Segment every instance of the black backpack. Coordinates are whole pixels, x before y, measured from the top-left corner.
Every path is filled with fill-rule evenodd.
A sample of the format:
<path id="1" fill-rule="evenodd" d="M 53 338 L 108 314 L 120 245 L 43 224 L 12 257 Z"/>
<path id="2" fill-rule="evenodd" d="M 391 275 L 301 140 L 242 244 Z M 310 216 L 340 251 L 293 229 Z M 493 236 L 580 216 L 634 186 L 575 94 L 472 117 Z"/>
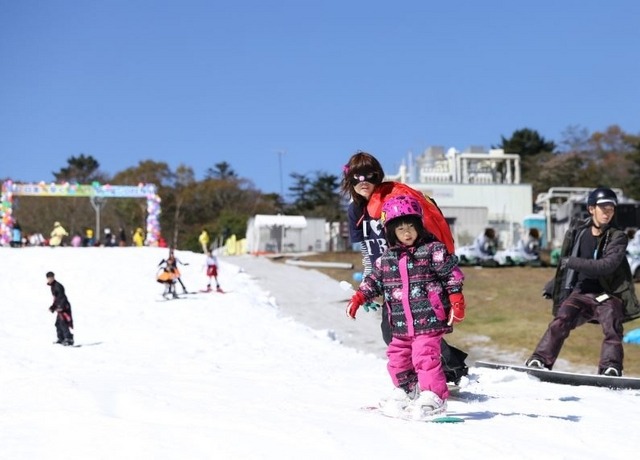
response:
<path id="1" fill-rule="evenodd" d="M 456 384 L 460 382 L 461 377 L 468 375 L 468 368 L 464 361 L 467 358 L 468 354 L 450 345 L 443 339 L 441 342 L 441 359 L 442 365 L 447 381 Z"/>

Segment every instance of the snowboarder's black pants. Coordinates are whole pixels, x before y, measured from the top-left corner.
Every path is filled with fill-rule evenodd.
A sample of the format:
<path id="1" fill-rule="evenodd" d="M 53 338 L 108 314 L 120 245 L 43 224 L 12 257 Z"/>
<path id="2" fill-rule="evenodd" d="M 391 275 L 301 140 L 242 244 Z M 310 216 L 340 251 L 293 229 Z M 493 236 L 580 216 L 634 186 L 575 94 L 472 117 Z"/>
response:
<path id="1" fill-rule="evenodd" d="M 63 318 L 61 314 L 58 314 L 55 324 L 56 329 L 57 333 L 57 337 L 59 342 L 68 341 L 73 341 L 73 335 L 70 330 L 69 325 L 65 319 Z"/>

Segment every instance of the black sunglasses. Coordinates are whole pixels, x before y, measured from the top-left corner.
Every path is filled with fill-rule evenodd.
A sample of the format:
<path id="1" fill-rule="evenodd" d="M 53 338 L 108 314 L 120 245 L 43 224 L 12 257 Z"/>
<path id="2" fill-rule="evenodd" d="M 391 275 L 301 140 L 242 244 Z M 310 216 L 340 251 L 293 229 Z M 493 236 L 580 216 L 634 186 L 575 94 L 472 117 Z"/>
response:
<path id="1" fill-rule="evenodd" d="M 362 182 L 367 182 L 373 184 L 378 184 L 380 181 L 379 174 L 376 172 L 368 172 L 360 174 L 354 174 L 349 177 L 350 184 L 354 186 Z"/>

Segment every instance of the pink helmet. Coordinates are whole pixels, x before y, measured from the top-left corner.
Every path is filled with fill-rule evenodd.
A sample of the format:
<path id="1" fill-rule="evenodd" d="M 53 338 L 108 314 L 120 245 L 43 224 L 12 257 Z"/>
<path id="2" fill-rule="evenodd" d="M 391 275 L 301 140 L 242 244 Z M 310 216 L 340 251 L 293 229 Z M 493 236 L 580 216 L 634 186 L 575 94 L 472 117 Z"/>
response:
<path id="1" fill-rule="evenodd" d="M 423 214 L 421 206 L 417 200 L 409 196 L 399 195 L 391 198 L 384 202 L 382 206 L 381 219 L 383 226 L 386 227 L 390 221 L 403 216 L 415 216 L 422 218 Z"/>

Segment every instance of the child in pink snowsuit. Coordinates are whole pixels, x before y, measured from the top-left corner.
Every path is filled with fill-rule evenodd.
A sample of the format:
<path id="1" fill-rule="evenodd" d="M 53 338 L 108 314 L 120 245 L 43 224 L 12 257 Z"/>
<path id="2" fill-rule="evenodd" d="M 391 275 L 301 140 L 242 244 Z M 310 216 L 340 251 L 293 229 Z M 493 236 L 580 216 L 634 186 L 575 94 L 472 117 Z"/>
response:
<path id="1" fill-rule="evenodd" d="M 457 265 L 457 257 L 447 251 L 446 246 L 427 232 L 422 223 L 422 209 L 416 200 L 408 196 L 396 196 L 383 203 L 381 218 L 390 247 L 375 262 L 373 270 L 362 282 L 347 307 L 347 315 L 353 319 L 360 306 L 380 295 L 384 296 L 386 310 L 382 313 L 389 315 L 393 337 L 387 348 L 388 370 L 396 390 L 389 399 L 396 409 L 409 410 L 418 417 L 444 412 L 449 393 L 440 357 L 441 341 L 444 335 L 452 331 L 452 323 L 463 321 L 465 304 L 462 289 L 464 277 Z"/>

